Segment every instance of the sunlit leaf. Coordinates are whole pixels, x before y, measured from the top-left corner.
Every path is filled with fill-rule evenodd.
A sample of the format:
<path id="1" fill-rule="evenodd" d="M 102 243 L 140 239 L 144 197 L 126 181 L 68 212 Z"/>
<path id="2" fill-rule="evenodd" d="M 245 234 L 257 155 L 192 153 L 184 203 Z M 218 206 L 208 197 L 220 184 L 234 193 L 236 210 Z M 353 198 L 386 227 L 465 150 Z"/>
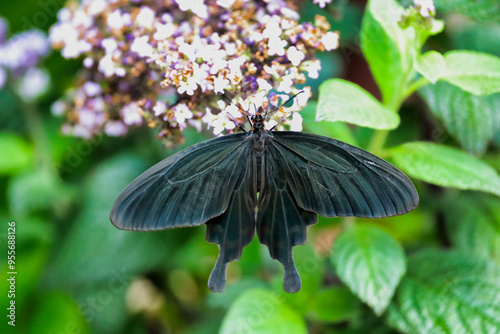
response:
<path id="1" fill-rule="evenodd" d="M 219 333 L 223 334 L 242 333 L 267 334 L 288 334 L 292 333 L 296 334 L 307 333 L 307 329 L 303 318 L 287 305 L 282 302 L 280 294 L 261 289 L 254 289 L 246 292 L 239 297 L 230 308 L 224 319 Z"/>
<path id="2" fill-rule="evenodd" d="M 466 91 L 476 95 L 488 95 L 500 92 L 500 58 L 490 54 L 481 52 L 460 50 L 461 51 L 451 51 L 445 54 L 444 58 L 446 65 L 446 70 L 442 76 L 442 79 Z"/>
<path id="3" fill-rule="evenodd" d="M 37 311 L 32 319 L 30 329 L 27 333 L 34 334 L 41 334 L 64 333 L 71 332 L 84 334 L 89 332 L 88 325 L 80 310 L 79 305 L 66 294 L 61 292 L 52 292 L 54 293 L 41 294 L 39 303 L 37 306 Z"/>
<path id="4" fill-rule="evenodd" d="M 416 70 L 432 83 L 435 83 L 442 75 L 446 70 L 446 65 L 443 56 L 438 52 L 432 50 L 418 56 L 414 65 Z"/>
<path id="5" fill-rule="evenodd" d="M 460 150 L 442 145 L 429 142 L 411 142 L 397 147 L 392 150 L 393 158 L 397 166 L 411 176 L 430 183 L 446 187 L 452 187 L 460 189 L 474 190 L 478 190 L 495 194 L 500 196 L 500 177 L 494 169 L 480 160 Z"/>
<path id="6" fill-rule="evenodd" d="M 0 151 L 2 155 L 2 159 L 0 159 L 0 174 L 12 174 L 20 171 L 32 165 L 34 161 L 34 157 L 33 148 L 19 136 L 11 133 L 4 132 L 0 134 Z"/>
<path id="7" fill-rule="evenodd" d="M 369 93 L 357 85 L 341 79 L 331 79 L 321 84 L 316 117 L 317 121 L 327 120 L 332 122 L 341 121 L 366 127 L 377 129 L 392 129 L 397 127 L 400 121 L 399 116 L 393 111 L 385 107 L 379 102 Z"/>

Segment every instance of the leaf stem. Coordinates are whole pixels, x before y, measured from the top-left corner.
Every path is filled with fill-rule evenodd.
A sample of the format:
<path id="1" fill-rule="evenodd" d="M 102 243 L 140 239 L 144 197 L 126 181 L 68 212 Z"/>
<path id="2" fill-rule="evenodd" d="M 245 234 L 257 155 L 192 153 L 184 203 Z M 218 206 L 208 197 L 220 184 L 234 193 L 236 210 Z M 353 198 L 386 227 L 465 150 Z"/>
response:
<path id="1" fill-rule="evenodd" d="M 405 91 L 403 96 L 404 96 L 403 100 L 405 100 L 407 98 L 417 90 L 422 87 L 430 83 L 426 78 L 422 76 L 408 85 Z"/>

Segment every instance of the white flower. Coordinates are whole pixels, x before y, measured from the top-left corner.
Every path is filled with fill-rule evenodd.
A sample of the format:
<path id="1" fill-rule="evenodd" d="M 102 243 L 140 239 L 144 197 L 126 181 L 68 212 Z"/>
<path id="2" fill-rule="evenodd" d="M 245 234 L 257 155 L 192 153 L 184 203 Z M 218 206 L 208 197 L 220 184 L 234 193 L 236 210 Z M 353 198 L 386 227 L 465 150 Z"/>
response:
<path id="1" fill-rule="evenodd" d="M 266 80 L 261 78 L 257 78 L 257 82 L 259 87 L 259 90 L 266 91 L 266 92 L 271 90 L 272 89 L 273 89 L 272 85 Z"/>
<path id="2" fill-rule="evenodd" d="M 190 119 L 193 117 L 193 113 L 191 111 L 185 103 L 184 103 L 176 105 L 174 108 L 173 107 L 175 119 L 179 125 L 184 125 L 186 120 L 186 119 Z"/>
<path id="3" fill-rule="evenodd" d="M 293 82 L 290 76 L 284 76 L 278 86 L 277 90 L 281 92 L 286 92 L 284 93 L 288 94 L 291 92 L 291 88 L 293 84 Z"/>
<path id="4" fill-rule="evenodd" d="M 433 2 L 433 0 L 414 0 L 414 3 L 416 8 L 420 8 L 420 13 L 422 16 L 423 17 L 430 17 L 432 12 L 433 13 L 435 12 L 435 8 Z"/>
<path id="5" fill-rule="evenodd" d="M 262 34 L 264 38 L 268 38 L 269 39 L 274 38 L 278 38 L 282 35 L 282 30 L 279 23 L 280 19 L 278 16 L 273 16 L 272 19 L 267 22 L 266 27 L 263 32 Z"/>
<path id="6" fill-rule="evenodd" d="M 224 8 L 229 9 L 235 2 L 235 0 L 217 0 L 217 5 L 218 5 Z"/>
<path id="7" fill-rule="evenodd" d="M 51 113 L 55 116 L 59 116 L 63 115 L 66 110 L 66 103 L 60 100 L 56 100 L 51 106 Z"/>
<path id="8" fill-rule="evenodd" d="M 225 112 L 221 112 L 218 116 L 212 123 L 212 124 L 214 128 L 213 133 L 217 135 L 221 133 L 222 131 L 226 129 L 231 130 L 235 128 L 236 126 L 234 122 L 228 118 L 227 114 Z"/>
<path id="9" fill-rule="evenodd" d="M 173 35 L 176 29 L 175 25 L 171 23 L 162 24 L 158 23 L 155 24 L 156 32 L 153 36 L 156 40 L 161 41 L 159 40 L 164 40 Z"/>
<path id="10" fill-rule="evenodd" d="M 326 34 L 322 36 L 321 41 L 327 51 L 330 51 L 337 48 L 339 44 L 339 36 L 337 33 L 333 32 L 327 32 Z"/>
<path id="11" fill-rule="evenodd" d="M 265 121 L 264 124 L 265 125 L 265 129 L 269 130 L 273 128 L 277 125 L 278 125 L 278 122 L 276 120 L 272 119 L 268 120 L 270 121 Z"/>
<path id="12" fill-rule="evenodd" d="M 290 131 L 302 131 L 303 127 L 302 126 L 302 121 L 303 121 L 302 117 L 298 112 L 294 112 L 292 118 L 290 122 Z"/>
<path id="13" fill-rule="evenodd" d="M 24 100 L 29 102 L 33 101 L 44 94 L 48 89 L 50 82 L 50 77 L 47 71 L 36 68 L 30 68 L 26 73 L 20 80 L 16 88 L 18 93 Z"/>
<path id="14" fill-rule="evenodd" d="M 81 26 L 85 28 L 88 28 L 93 22 L 92 18 L 88 16 L 88 14 L 79 8 L 78 10 L 76 10 L 73 16 L 72 22 L 75 27 L 77 27 Z"/>
<path id="15" fill-rule="evenodd" d="M 138 107 L 135 102 L 132 102 L 122 108 L 121 112 L 120 112 L 123 118 L 123 121 L 126 125 L 141 124 L 143 120 Z"/>
<path id="16" fill-rule="evenodd" d="M 198 87 L 197 82 L 196 84 L 195 78 L 191 77 L 190 77 L 186 80 L 188 81 L 181 81 L 179 86 L 177 90 L 179 94 L 183 94 L 185 93 L 192 96 L 194 93 L 194 89 L 195 91 Z"/>
<path id="17" fill-rule="evenodd" d="M 136 18 L 136 21 L 135 21 L 138 26 L 140 26 L 151 29 L 153 25 L 155 17 L 155 13 L 150 7 L 144 6 L 142 7 L 141 7 L 140 11 Z"/>
<path id="18" fill-rule="evenodd" d="M 107 77 L 109 77 L 115 74 L 115 70 L 117 67 L 116 63 L 113 61 L 112 56 L 109 54 L 103 57 L 99 62 L 99 66 L 98 67 L 99 71 L 105 75 Z"/>
<path id="19" fill-rule="evenodd" d="M 97 16 L 96 15 L 101 13 L 106 7 L 107 6 L 107 2 L 104 0 L 94 0 L 90 2 L 88 9 L 88 13 L 93 16 Z"/>
<path id="20" fill-rule="evenodd" d="M 165 113 L 166 109 L 166 103 L 162 101 L 157 101 L 154 107 L 153 108 L 154 114 L 155 116 L 159 116 Z"/>
<path id="21" fill-rule="evenodd" d="M 204 19 L 208 18 L 208 9 L 203 0 L 175 0 L 181 10 L 184 11 L 190 10 L 196 15 Z"/>
<path id="22" fill-rule="evenodd" d="M 224 110 L 224 111 L 228 117 L 228 118 L 233 119 L 241 117 L 242 115 L 239 109 L 236 105 L 232 104 L 229 104 Z"/>
<path id="23" fill-rule="evenodd" d="M 124 27 L 125 23 L 122 17 L 122 15 L 120 9 L 116 9 L 112 14 L 107 17 L 107 21 L 106 22 L 108 27 L 112 29 L 121 29 Z"/>
<path id="24" fill-rule="evenodd" d="M 217 119 L 217 115 L 212 114 L 210 110 L 207 106 L 205 114 L 202 118 L 202 122 L 207 124 L 207 129 L 209 129 L 211 127 L 214 120 Z"/>
<path id="25" fill-rule="evenodd" d="M 287 52 L 287 56 L 288 58 L 291 62 L 293 66 L 298 66 L 305 57 L 305 55 L 302 51 L 298 50 L 295 46 L 291 46 L 293 47 L 288 48 Z"/>
<path id="26" fill-rule="evenodd" d="M 105 124 L 104 131 L 107 135 L 114 137 L 120 136 L 124 135 L 127 131 L 127 127 L 120 121 L 112 121 L 110 120 Z"/>
<path id="27" fill-rule="evenodd" d="M 300 107 L 302 107 L 306 106 L 309 98 L 310 97 L 311 87 L 307 86 L 305 87 L 303 87 L 302 90 L 303 92 L 297 95 L 296 98 L 297 102 Z"/>
<path id="28" fill-rule="evenodd" d="M 83 89 L 88 97 L 92 97 L 97 95 L 101 93 L 101 87 L 98 83 L 87 81 L 89 82 L 85 82 L 83 86 Z"/>
<path id="29" fill-rule="evenodd" d="M 115 38 L 106 38 L 101 41 L 101 44 L 104 49 L 105 49 L 105 53 L 108 54 L 112 54 L 118 48 L 118 44 Z"/>
<path id="30" fill-rule="evenodd" d="M 302 63 L 300 67 L 301 70 L 304 70 L 308 72 L 308 76 L 313 79 L 314 79 L 318 78 L 319 74 L 319 70 L 321 69 L 321 64 L 319 60 L 315 59 L 316 60 L 307 61 Z"/>
<path id="31" fill-rule="evenodd" d="M 94 64 L 94 59 L 90 57 L 86 57 L 83 61 L 83 65 L 87 68 L 91 68 Z"/>
<path id="32" fill-rule="evenodd" d="M 320 8 L 324 8 L 326 4 L 332 3 L 331 2 L 331 0 L 313 0 L 314 5 L 315 4 L 318 4 Z"/>
<path id="33" fill-rule="evenodd" d="M 149 38 L 150 37 L 146 35 L 141 37 L 135 38 L 130 48 L 132 52 L 136 52 L 140 57 L 146 57 L 151 58 L 153 55 L 153 50 L 152 46 L 148 43 Z"/>
<path id="34" fill-rule="evenodd" d="M 225 88 L 226 89 L 229 85 L 229 80 L 224 78 L 223 76 L 219 74 L 214 80 L 214 92 L 219 93 L 223 93 Z"/>
<path id="35" fill-rule="evenodd" d="M 268 39 L 268 46 L 269 48 L 268 53 L 270 56 L 275 55 L 282 56 L 286 53 L 284 48 L 287 44 L 287 40 L 282 40 L 278 37 L 273 37 Z"/>

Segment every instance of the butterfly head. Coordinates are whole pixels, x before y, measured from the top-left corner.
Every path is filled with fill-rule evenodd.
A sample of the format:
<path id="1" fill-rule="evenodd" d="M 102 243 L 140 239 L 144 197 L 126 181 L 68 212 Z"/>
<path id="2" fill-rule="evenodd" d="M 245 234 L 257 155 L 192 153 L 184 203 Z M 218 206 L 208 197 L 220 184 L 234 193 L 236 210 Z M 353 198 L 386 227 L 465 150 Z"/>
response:
<path id="1" fill-rule="evenodd" d="M 262 115 L 261 108 L 259 108 L 259 109 L 255 115 L 251 116 L 252 128 L 252 130 L 257 131 L 263 131 L 264 129 L 264 127 L 265 115 Z"/>

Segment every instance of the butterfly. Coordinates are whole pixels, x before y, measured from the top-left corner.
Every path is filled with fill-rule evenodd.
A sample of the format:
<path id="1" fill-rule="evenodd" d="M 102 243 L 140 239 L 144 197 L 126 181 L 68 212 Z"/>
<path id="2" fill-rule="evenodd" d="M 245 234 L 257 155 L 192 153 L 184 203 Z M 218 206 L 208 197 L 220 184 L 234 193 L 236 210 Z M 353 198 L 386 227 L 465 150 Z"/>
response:
<path id="1" fill-rule="evenodd" d="M 266 130 L 264 126 L 265 117 L 260 107 L 258 112 L 249 118 L 253 128 L 249 131 L 213 138 L 191 146 L 163 160 L 143 173 L 124 189 L 115 202 L 110 215 L 111 222 L 120 229 L 145 231 L 202 225 L 207 224 L 206 240 L 219 245 L 219 255 L 208 282 L 209 290 L 216 292 L 224 291 L 226 284 L 226 267 L 228 263 L 240 258 L 244 247 L 250 243 L 256 232 L 261 243 L 268 247 L 271 257 L 279 261 L 284 267 L 283 289 L 288 292 L 298 292 L 302 286 L 292 255 L 293 246 L 306 243 L 306 227 L 317 222 L 317 214 L 327 217 L 345 217 L 350 216 L 376 218 L 405 214 L 417 206 L 419 198 L 415 187 L 405 174 L 384 160 L 361 149 L 331 138 L 302 132 Z"/>

